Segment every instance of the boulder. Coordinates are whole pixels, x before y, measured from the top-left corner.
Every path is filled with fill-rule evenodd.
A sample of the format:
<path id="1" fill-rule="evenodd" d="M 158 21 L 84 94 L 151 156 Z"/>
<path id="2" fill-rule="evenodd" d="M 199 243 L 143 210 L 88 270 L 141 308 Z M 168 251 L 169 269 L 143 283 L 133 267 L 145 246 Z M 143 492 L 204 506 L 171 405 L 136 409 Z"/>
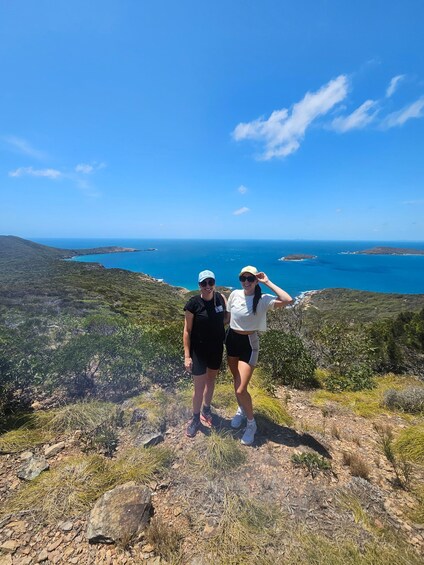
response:
<path id="1" fill-rule="evenodd" d="M 145 487 L 138 486 L 133 481 L 119 486 L 105 493 L 96 503 L 90 514 L 87 531 L 87 537 L 90 543 L 113 543 L 122 540 L 130 540 L 137 537 L 145 528 L 152 514 L 151 491 Z"/>
<path id="2" fill-rule="evenodd" d="M 49 469 L 49 464 L 45 458 L 37 457 L 33 456 L 26 463 L 19 468 L 17 475 L 20 479 L 30 481 L 34 479 L 38 476 L 44 471 Z"/>

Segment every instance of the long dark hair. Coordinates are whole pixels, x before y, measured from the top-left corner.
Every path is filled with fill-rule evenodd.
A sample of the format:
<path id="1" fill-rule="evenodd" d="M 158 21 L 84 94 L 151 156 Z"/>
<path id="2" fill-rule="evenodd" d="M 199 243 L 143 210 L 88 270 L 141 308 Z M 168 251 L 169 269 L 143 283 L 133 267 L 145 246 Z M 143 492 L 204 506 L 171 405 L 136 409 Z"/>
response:
<path id="1" fill-rule="evenodd" d="M 256 314 L 257 306 L 262 295 L 262 290 L 259 284 L 257 284 L 255 288 L 254 296 L 253 301 L 253 313 Z"/>

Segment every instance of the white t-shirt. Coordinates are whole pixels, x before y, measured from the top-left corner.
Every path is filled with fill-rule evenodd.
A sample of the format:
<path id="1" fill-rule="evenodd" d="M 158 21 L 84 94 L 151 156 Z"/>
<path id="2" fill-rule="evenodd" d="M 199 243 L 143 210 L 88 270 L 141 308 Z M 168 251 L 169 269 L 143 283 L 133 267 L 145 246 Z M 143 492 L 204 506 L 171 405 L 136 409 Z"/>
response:
<path id="1" fill-rule="evenodd" d="M 267 327 L 266 322 L 266 314 L 268 310 L 273 309 L 277 298 L 269 294 L 262 294 L 257 306 L 256 314 L 253 313 L 253 301 L 254 295 L 246 296 L 243 290 L 233 290 L 229 296 L 227 308 L 231 315 L 230 323 L 230 327 L 235 330 L 244 331 L 266 331 Z"/>

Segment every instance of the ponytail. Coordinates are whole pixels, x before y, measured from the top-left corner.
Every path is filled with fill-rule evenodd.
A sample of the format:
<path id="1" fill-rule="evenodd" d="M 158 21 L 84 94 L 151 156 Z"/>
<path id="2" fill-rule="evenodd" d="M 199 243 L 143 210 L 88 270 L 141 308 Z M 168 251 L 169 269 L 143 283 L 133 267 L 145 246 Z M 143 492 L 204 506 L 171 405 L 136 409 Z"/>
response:
<path id="1" fill-rule="evenodd" d="M 253 313 L 256 314 L 257 306 L 262 295 L 262 290 L 258 283 L 255 288 L 255 291 L 253 301 Z"/>

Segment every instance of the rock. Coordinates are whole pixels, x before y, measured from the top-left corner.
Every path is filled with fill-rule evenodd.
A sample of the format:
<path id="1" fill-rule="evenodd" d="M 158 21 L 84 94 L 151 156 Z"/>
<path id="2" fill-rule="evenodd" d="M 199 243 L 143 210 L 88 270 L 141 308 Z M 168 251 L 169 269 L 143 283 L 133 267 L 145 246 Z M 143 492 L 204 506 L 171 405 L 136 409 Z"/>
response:
<path id="1" fill-rule="evenodd" d="M 40 563 L 47 560 L 48 558 L 48 554 L 46 549 L 43 549 L 39 554 L 37 558 L 37 562 Z"/>
<path id="2" fill-rule="evenodd" d="M 127 540 L 135 537 L 143 531 L 149 521 L 152 509 L 151 498 L 151 493 L 149 489 L 135 485 L 135 483 L 131 482 L 119 486 L 105 493 L 96 503 L 90 514 L 87 530 L 87 538 L 92 543 L 113 543 L 120 540 Z"/>
<path id="3" fill-rule="evenodd" d="M 20 545 L 16 540 L 10 540 L 3 542 L 0 546 L 0 551 L 7 553 L 14 554 L 17 549 Z"/>
<path id="4" fill-rule="evenodd" d="M 72 530 L 73 528 L 73 523 L 69 521 L 67 522 L 65 522 L 60 525 L 60 529 L 65 532 L 68 532 Z"/>
<path id="5" fill-rule="evenodd" d="M 141 445 L 145 448 L 151 447 L 157 445 L 162 442 L 164 441 L 164 436 L 160 433 L 158 434 L 154 434 L 146 437 L 141 440 Z"/>
<path id="6" fill-rule="evenodd" d="M 44 450 L 44 454 L 46 458 L 50 458 L 54 456 L 64 449 L 65 445 L 65 443 L 64 442 L 60 442 L 58 443 L 53 445 L 45 448 Z"/>
<path id="7" fill-rule="evenodd" d="M 130 425 L 134 425 L 136 423 L 141 421 L 145 419 L 145 415 L 143 410 L 139 408 L 135 408 L 137 409 L 134 409 L 132 414 L 131 416 Z"/>
<path id="8" fill-rule="evenodd" d="M 32 457 L 19 469 L 17 475 L 20 479 L 30 481 L 34 479 L 38 476 L 44 471 L 49 469 L 49 465 L 46 459 L 37 457 Z"/>
<path id="9" fill-rule="evenodd" d="M 31 408 L 36 411 L 39 410 L 40 410 L 44 407 L 42 405 L 39 401 L 35 401 L 31 404 Z"/>
<path id="10" fill-rule="evenodd" d="M 16 521 L 12 522 L 9 522 L 8 527 L 8 528 L 12 528 L 15 532 L 22 534 L 26 532 L 27 528 L 27 526 L 26 522 L 22 521 Z"/>
<path id="11" fill-rule="evenodd" d="M 10 554 L 6 554 L 8 555 L 0 555 L 0 565 L 11 565 L 14 563 Z"/>
<path id="12" fill-rule="evenodd" d="M 31 458 L 34 454 L 32 452 L 28 451 L 25 451 L 20 454 L 20 459 L 23 461 L 25 461 Z"/>
<path id="13" fill-rule="evenodd" d="M 59 537 L 59 539 L 51 543 L 47 546 L 47 551 L 50 552 L 54 551 L 62 542 L 62 541 Z"/>

